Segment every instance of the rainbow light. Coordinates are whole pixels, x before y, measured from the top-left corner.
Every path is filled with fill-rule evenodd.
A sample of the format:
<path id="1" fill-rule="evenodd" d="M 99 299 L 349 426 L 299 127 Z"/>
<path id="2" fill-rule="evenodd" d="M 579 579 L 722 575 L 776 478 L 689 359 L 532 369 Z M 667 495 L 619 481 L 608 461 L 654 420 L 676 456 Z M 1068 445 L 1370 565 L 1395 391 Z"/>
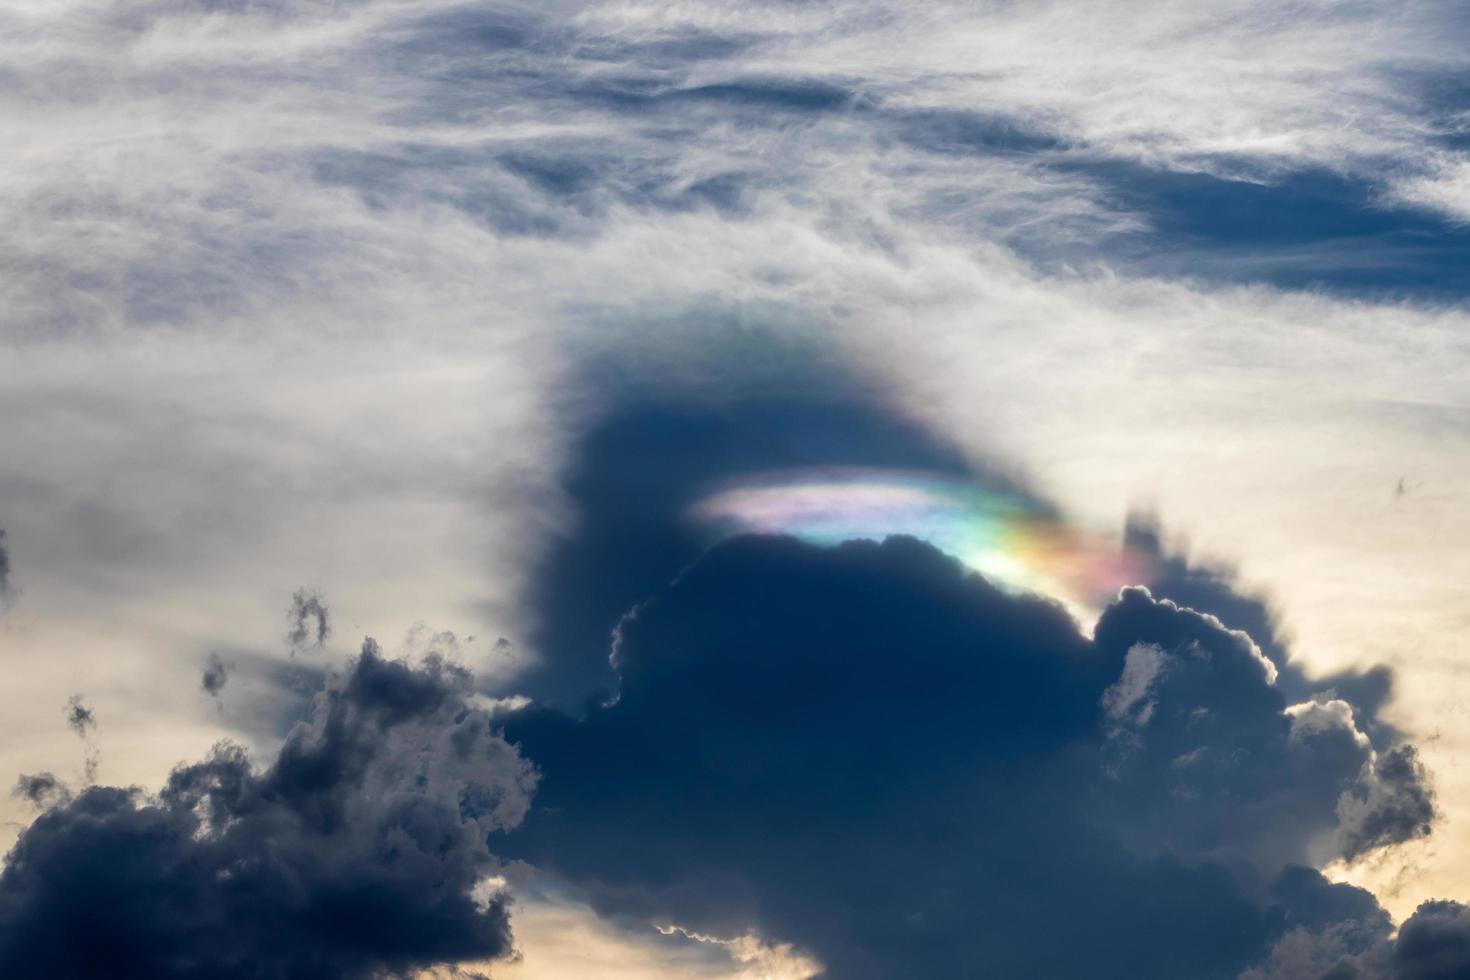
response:
<path id="1" fill-rule="evenodd" d="M 1148 557 L 1127 550 L 1121 543 L 1068 526 L 1022 497 L 940 475 L 907 471 L 845 468 L 770 472 L 727 486 L 693 505 L 688 517 L 717 540 L 743 533 L 788 534 L 812 543 L 831 546 L 851 539 L 879 539 L 894 534 L 916 536 L 955 557 L 996 584 L 1013 591 L 1041 593 L 1057 600 L 1086 623 L 1125 585 L 1147 583 L 1153 570 Z"/>

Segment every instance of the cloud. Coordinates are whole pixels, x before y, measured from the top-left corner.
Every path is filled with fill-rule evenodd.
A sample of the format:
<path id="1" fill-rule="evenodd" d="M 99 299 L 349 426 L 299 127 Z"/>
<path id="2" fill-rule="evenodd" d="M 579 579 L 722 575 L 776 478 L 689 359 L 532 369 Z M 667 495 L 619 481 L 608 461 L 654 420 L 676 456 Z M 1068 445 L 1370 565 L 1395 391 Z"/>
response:
<path id="1" fill-rule="evenodd" d="M 1362 786 L 1344 795 L 1338 807 L 1344 856 L 1351 859 L 1381 846 L 1428 835 L 1435 816 L 1435 807 L 1427 785 L 1426 775 L 1412 745 L 1402 745 L 1377 756 L 1371 763 L 1371 778 Z"/>
<path id="2" fill-rule="evenodd" d="M 1461 156 L 1444 144 L 1464 127 L 1425 91 L 1465 69 L 1453 3 L 1419 3 L 1396 15 L 1319 1 L 1290 8 L 1239 0 L 1206 11 L 928 2 L 900 14 L 866 2 L 855 9 L 761 3 L 735 14 L 703 3 L 662 11 L 630 4 L 512 5 L 359 3 L 346 10 L 167 7 L 136 0 L 117 9 L 15 12 L 12 50 L 16 79 L 6 135 L 34 149 L 8 186 L 12 211 L 36 222 L 37 234 L 3 243 L 17 269 L 6 306 L 27 332 L 271 319 L 282 303 L 341 312 L 396 307 L 415 291 L 403 273 L 461 284 L 468 307 L 516 307 L 514 282 L 490 298 L 473 290 L 462 249 L 477 241 L 485 264 L 525 267 L 547 239 L 587 245 L 642 223 L 698 218 L 811 226 L 823 219 L 856 245 L 910 226 L 969 242 L 1000 242 L 1042 259 L 1111 263 L 1124 253 L 1117 236 L 1158 226 L 1164 237 L 1142 243 L 1143 263 L 1177 274 L 1270 279 L 1274 261 L 1297 286 L 1322 278 L 1341 286 L 1376 272 L 1361 253 L 1426 254 L 1440 229 L 1403 215 L 1354 252 L 1339 229 L 1269 219 L 1302 195 L 1293 178 L 1335 189 L 1313 215 L 1389 211 L 1398 199 L 1435 202 Z M 1230 214 L 1273 183 L 1288 189 L 1251 210 L 1273 228 L 1315 228 L 1300 249 L 1273 259 L 1270 247 L 1232 251 Z M 1220 260 L 1182 271 L 1170 251 L 1203 241 Z M 47 126 L 58 115 L 96 130 L 96 144 Z M 168 91 L 165 78 L 207 79 L 210 84 Z M 1227 208 L 1189 202 L 1215 193 L 1230 198 Z M 334 85 L 334 70 L 356 79 L 350 91 Z"/>
<path id="3" fill-rule="evenodd" d="M 68 726 L 82 742 L 84 747 L 85 782 L 89 785 L 95 782 L 100 761 L 100 749 L 97 743 L 95 734 L 97 723 L 94 712 L 84 704 L 82 694 L 74 694 L 68 700 L 65 711 Z"/>
<path id="4" fill-rule="evenodd" d="M 1156 646 L 1140 643 L 1130 648 L 1127 653 L 1122 674 L 1117 681 L 1103 692 L 1102 705 L 1108 719 L 1116 725 L 1135 718 L 1137 724 L 1146 725 L 1151 717 L 1155 702 L 1147 697 L 1166 661 L 1164 652 Z"/>
<path id="5" fill-rule="evenodd" d="M 1321 929 L 1295 928 L 1275 945 L 1266 964 L 1242 974 L 1241 980 L 1453 980 L 1470 972 L 1470 907 L 1451 901 L 1423 902 L 1391 938 L 1388 920 L 1373 909 L 1339 910 L 1349 914 Z"/>
<path id="6" fill-rule="evenodd" d="M 11 563 L 8 551 L 3 543 L 5 535 L 4 529 L 0 527 L 0 599 L 5 599 L 11 592 L 12 587 L 10 579 L 11 573 Z"/>
<path id="7" fill-rule="evenodd" d="M 81 694 L 71 696 L 66 707 L 66 718 L 68 726 L 81 738 L 88 738 L 95 729 L 97 724 L 94 712 L 85 705 Z"/>
<path id="8" fill-rule="evenodd" d="M 1453 901 L 1436 901 L 1423 904 L 1400 930 L 1393 952 L 1393 975 L 1408 980 L 1447 980 L 1470 972 L 1470 907 Z"/>
<path id="9" fill-rule="evenodd" d="M 226 666 L 217 653 L 211 652 L 208 658 L 200 683 L 201 688 L 212 697 L 218 698 L 228 680 L 228 672 Z"/>
<path id="10" fill-rule="evenodd" d="M 71 799 L 71 791 L 50 771 L 19 776 L 12 795 L 24 798 L 37 808 L 48 808 Z"/>
<path id="11" fill-rule="evenodd" d="M 293 730 L 268 770 L 256 771 L 240 747 L 221 742 L 204 761 L 178 766 L 156 797 L 135 789 L 97 786 L 56 802 L 21 835 L 0 875 L 0 972 L 16 978 L 105 975 L 119 977 L 364 978 L 403 974 L 436 964 L 504 956 L 511 951 L 506 897 L 481 885 L 499 871 L 486 839 L 521 822 L 537 780 L 529 764 L 498 736 L 483 713 L 466 705 L 471 683 L 464 670 L 432 657 L 416 668 L 384 659 L 369 640 L 351 666 L 318 694 L 312 719 Z"/>
<path id="12" fill-rule="evenodd" d="M 726 948 L 734 962 L 745 967 L 738 976 L 743 978 L 751 975 L 766 980 L 808 980 L 822 971 L 820 965 L 794 951 L 789 945 L 764 943 L 752 935 L 729 939 L 691 933 L 674 926 L 659 929 L 666 935 L 682 935 L 697 942 Z"/>
<path id="13" fill-rule="evenodd" d="M 1429 660 L 1454 643 L 1420 636 L 1459 615 L 1465 536 L 1458 501 L 1402 518 L 1358 565 L 1340 559 L 1380 525 L 1345 503 L 1362 468 L 1431 467 L 1434 486 L 1462 486 L 1464 366 L 1464 311 L 1411 306 L 1462 299 L 1465 237 L 1452 225 L 1463 121 L 1452 99 L 1430 95 L 1464 68 L 1455 4 L 1230 3 L 1175 9 L 1076 4 L 762 5 L 528 4 L 183 4 L 33 4 L 6 12 L 5 142 L 27 147 L 0 189 L 15 234 L 4 241 L 5 385 L 0 481 L 12 532 L 47 546 L 25 556 L 26 588 L 52 604 L 27 650 L 72 649 L 97 667 L 122 628 L 148 670 L 189 672 L 220 635 L 280 636 L 280 608 L 253 600 L 275 582 L 330 581 L 336 619 L 453 622 L 471 607 L 552 668 L 526 685 L 570 708 L 616 683 L 605 656 L 616 620 L 698 557 L 699 546 L 637 510 L 637 475 L 580 477 L 559 403 L 593 397 L 564 372 L 599 326 L 642 354 L 673 325 L 697 335 L 721 317 L 814 325 L 828 349 L 856 354 L 968 449 L 1028 465 L 1050 492 L 1109 521 L 1139 489 L 1164 493 L 1174 520 L 1246 555 L 1273 584 L 1306 583 L 1317 603 L 1293 602 L 1297 626 L 1326 609 L 1298 651 L 1337 665 L 1401 650 Z M 1386 748 L 1387 673 L 1347 674 L 1329 697 L 1247 623 L 1155 588 L 1250 634 L 1277 667 L 1287 701 L 1340 700 L 1353 707 L 1353 725 Z M 712 435 L 766 435 L 796 459 L 822 462 L 821 440 L 872 430 L 865 409 L 833 411 L 820 439 L 698 410 Z M 715 479 L 743 462 L 697 437 L 670 441 L 693 460 L 675 480 Z M 649 543 L 647 555 L 599 562 L 596 543 L 625 533 Z M 1436 716 L 1401 672 L 1404 718 Z M 624 518 L 596 500 L 597 480 L 635 501 Z M 542 621 L 514 620 L 524 575 Z M 959 450 L 925 445 L 912 457 L 936 468 Z M 197 674 L 174 686 L 191 701 L 166 721 L 190 720 Z M 1402 547 L 1415 526 L 1434 529 L 1424 553 Z M 572 545 L 571 502 L 595 531 Z M 562 500 L 550 478 L 564 464 L 574 487 Z M 244 663 L 229 683 L 237 705 L 250 683 Z M 1319 290 L 1299 296 L 1223 280 Z M 296 705 L 260 713 L 271 731 Z M 867 462 L 898 459 L 895 436 Z M 34 701 L 50 712 L 67 686 Z M 730 361 L 764 352 L 731 344 Z"/>
<path id="14" fill-rule="evenodd" d="M 1453 159 L 1443 162 L 1430 173 L 1401 182 L 1395 189 L 1396 196 L 1405 202 L 1445 213 L 1461 224 L 1470 222 L 1470 160 Z"/>
<path id="15" fill-rule="evenodd" d="M 1104 613 L 1089 641 L 1060 608 L 1043 600 L 1004 594 L 925 544 L 900 538 L 823 549 L 787 539 L 747 537 L 721 543 L 622 620 L 615 637 L 616 698 L 578 720 L 533 707 L 507 716 L 507 735 L 543 769 L 539 805 L 506 844 L 513 852 L 586 888 L 603 913 L 716 935 L 756 934 L 807 952 L 833 976 L 1046 975 L 1229 977 L 1265 958 L 1303 901 L 1266 890 L 1273 880 L 1288 880 L 1360 843 L 1378 848 L 1424 831 L 1385 805 L 1385 837 L 1323 847 L 1342 827 L 1341 798 L 1397 800 L 1399 778 L 1426 793 L 1411 754 L 1378 753 L 1344 710 L 1301 724 L 1274 682 L 1276 669 L 1249 638 L 1211 617 L 1131 589 Z M 1125 703 L 1136 710 L 1144 690 L 1153 709 L 1130 711 L 1131 739 L 1107 737 Z M 1378 910 L 1369 893 L 1348 889 L 1354 903 Z"/>
<path id="16" fill-rule="evenodd" d="M 874 465 L 967 475 L 972 471 L 958 448 L 897 416 L 863 377 L 807 350 L 810 339 L 731 319 L 698 338 L 671 338 L 663 350 L 670 363 L 650 365 L 640 348 L 631 353 L 614 349 L 592 360 L 581 384 L 596 393 L 589 418 L 582 419 L 579 450 L 564 475 L 565 492 L 576 516 L 565 532 L 553 539 L 531 580 L 526 602 L 538 618 L 529 640 L 542 659 L 516 683 L 535 698 L 576 711 L 585 699 L 601 700 L 615 683 L 607 655 L 613 631 L 626 611 L 671 580 L 706 548 L 705 536 L 686 519 L 686 508 L 719 483 L 765 469 L 825 465 Z M 625 384 L 628 378 L 658 377 L 658 384 Z M 1007 486 L 999 475 L 976 478 Z"/>
<path id="17" fill-rule="evenodd" d="M 1156 516 L 1136 512 L 1129 517 L 1125 531 L 1126 547 L 1148 557 L 1153 571 L 1149 586 L 1153 594 L 1218 618 L 1225 626 L 1245 632 L 1277 669 L 1277 686 L 1294 702 L 1338 701 L 1356 713 L 1353 721 L 1382 742 L 1398 735 L 1380 715 L 1393 693 L 1394 674 L 1385 666 L 1341 670 L 1322 676 L 1311 676 L 1301 660 L 1293 658 L 1279 613 L 1268 596 L 1247 589 L 1229 567 L 1187 560 L 1183 541 L 1167 547 Z"/>
<path id="18" fill-rule="evenodd" d="M 816 968 L 793 950 L 746 937 L 726 941 L 721 937 L 690 937 L 676 930 L 645 929 L 633 932 L 601 919 L 583 903 L 552 895 L 540 894 L 519 886 L 511 919 L 521 956 L 512 961 L 497 963 L 490 971 L 497 980 L 568 980 L 572 978 L 596 978 L 602 980 L 803 980 Z"/>
<path id="19" fill-rule="evenodd" d="M 293 595 L 288 617 L 289 628 L 287 638 L 293 650 L 309 645 L 317 647 L 323 646 L 330 635 L 331 629 L 328 609 L 321 594 L 313 590 L 299 589 Z"/>

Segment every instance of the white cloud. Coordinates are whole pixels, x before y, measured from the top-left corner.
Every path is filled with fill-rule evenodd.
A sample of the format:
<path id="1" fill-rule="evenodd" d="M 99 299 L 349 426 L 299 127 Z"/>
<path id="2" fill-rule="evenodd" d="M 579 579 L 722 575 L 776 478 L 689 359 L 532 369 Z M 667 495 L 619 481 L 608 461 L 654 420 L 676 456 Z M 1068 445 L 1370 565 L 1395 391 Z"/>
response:
<path id="1" fill-rule="evenodd" d="M 1162 649 L 1153 644 L 1136 643 L 1126 652 L 1123 673 L 1115 683 L 1104 691 L 1102 705 L 1110 721 L 1116 726 L 1125 725 L 1133 719 L 1141 726 L 1146 725 L 1152 713 L 1154 702 L 1149 696 L 1155 681 L 1164 667 L 1166 658 Z"/>
<path id="2" fill-rule="evenodd" d="M 1394 195 L 1403 202 L 1441 212 L 1458 222 L 1470 222 L 1470 160 L 1458 157 L 1447 157 L 1427 174 L 1400 180 L 1394 188 Z"/>

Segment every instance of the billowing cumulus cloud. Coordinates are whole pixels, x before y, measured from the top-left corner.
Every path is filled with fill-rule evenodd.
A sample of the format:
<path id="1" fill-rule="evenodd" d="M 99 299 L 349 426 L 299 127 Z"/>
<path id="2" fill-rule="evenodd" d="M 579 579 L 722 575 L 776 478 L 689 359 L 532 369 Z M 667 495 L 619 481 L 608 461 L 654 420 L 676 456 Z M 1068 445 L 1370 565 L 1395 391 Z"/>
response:
<path id="1" fill-rule="evenodd" d="M 1254 594 L 1237 580 L 1231 569 L 1200 562 L 1191 562 L 1180 553 L 1181 548 L 1166 547 L 1156 518 L 1146 514 L 1132 514 L 1125 528 L 1126 547 L 1147 557 L 1153 574 L 1148 585 L 1154 594 L 1219 618 L 1226 626 L 1246 633 L 1276 668 L 1276 684 L 1292 702 L 1339 701 L 1354 712 L 1354 722 L 1375 738 L 1389 741 L 1398 735 L 1380 714 L 1393 693 L 1394 675 L 1386 666 L 1376 665 L 1363 669 L 1346 669 L 1320 676 L 1310 676 L 1300 659 L 1294 659 L 1282 625 L 1280 614 L 1266 595 Z"/>
<path id="2" fill-rule="evenodd" d="M 712 936 L 758 935 L 803 951 L 834 977 L 988 975 L 1227 977 L 1271 965 L 1296 946 L 1319 958 L 1389 955 L 1390 919 L 1368 891 L 1327 882 L 1316 869 L 1429 835 L 1437 806 L 1418 752 L 1379 716 L 1393 681 L 1383 667 L 1312 677 L 1292 657 L 1271 603 L 1240 588 L 1228 570 L 1185 561 L 1147 520 L 1133 519 L 1120 546 L 1145 559 L 1152 591 L 1126 590 L 1087 634 L 1061 606 L 999 590 L 925 544 L 901 538 L 824 549 L 781 538 L 740 537 L 708 551 L 683 516 L 687 502 L 753 468 L 853 465 L 923 468 L 1026 495 L 1018 482 L 978 472 L 959 451 L 883 406 L 857 379 L 810 366 L 765 384 L 621 397 L 620 409 L 592 423 L 568 484 L 582 519 L 542 571 L 542 669 L 527 678 L 562 711 L 532 706 L 507 717 L 509 735 L 545 773 L 540 804 L 506 848 L 585 891 L 611 920 Z M 1055 940 L 1057 909 L 1067 909 L 1066 942 Z"/>
<path id="3" fill-rule="evenodd" d="M 1317 917 L 1316 929 L 1299 925 L 1290 931 L 1274 946 L 1266 963 L 1242 974 L 1241 980 L 1455 980 L 1470 974 L 1470 907 L 1451 901 L 1424 902 L 1401 926 L 1396 937 L 1390 939 L 1390 923 L 1362 892 L 1340 886 L 1328 886 L 1341 892 L 1321 908 L 1326 917 Z"/>
<path id="4" fill-rule="evenodd" d="M 1448 980 L 1470 974 L 1470 907 L 1454 901 L 1434 901 L 1423 904 L 1402 927 L 1391 955 L 1389 975 L 1407 980 Z"/>
<path id="5" fill-rule="evenodd" d="M 203 761 L 179 766 L 156 796 L 134 788 L 92 787 L 58 800 L 23 833 L 0 874 L 0 972 L 8 977 L 229 978 L 269 980 L 398 976 L 435 964 L 496 958 L 511 951 L 506 899 L 488 884 L 499 869 L 486 840 L 522 821 L 537 781 L 528 763 L 494 732 L 486 715 L 468 706 L 470 679 L 462 669 L 432 657 L 416 668 L 384 659 L 370 640 L 348 670 L 318 694 L 311 720 L 292 731 L 269 768 L 257 772 L 241 748 L 222 743 Z M 21 788 L 40 803 L 50 791 L 37 776 Z"/>
<path id="6" fill-rule="evenodd" d="M 1427 813 L 1403 820 L 1402 795 L 1428 799 L 1411 747 L 1376 750 L 1342 701 L 1293 707 L 1277 686 L 1275 668 L 1250 638 L 1207 616 L 1132 589 L 1105 612 L 1089 640 L 1057 605 L 1001 592 L 928 546 L 907 538 L 821 549 L 789 539 L 751 537 L 720 545 L 621 621 L 614 649 L 617 697 L 580 720 L 530 708 L 508 720 L 508 734 L 545 772 L 540 804 L 509 843 L 517 853 L 578 883 L 606 913 L 730 936 L 752 929 L 810 952 L 833 977 L 1012 976 L 1229 977 L 1251 967 L 1309 910 L 1282 881 L 1320 878 L 1305 867 L 1426 833 Z M 1347 823 L 1384 829 L 1382 838 L 1343 832 Z M 1367 892 L 1346 892 L 1382 917 Z"/>
<path id="7" fill-rule="evenodd" d="M 1428 835 L 1435 815 L 1434 803 L 1425 783 L 1425 775 L 1412 746 L 1403 745 L 1381 754 L 1374 763 L 1372 780 L 1339 799 L 1340 837 L 1343 855 L 1351 859 L 1375 848 Z"/>

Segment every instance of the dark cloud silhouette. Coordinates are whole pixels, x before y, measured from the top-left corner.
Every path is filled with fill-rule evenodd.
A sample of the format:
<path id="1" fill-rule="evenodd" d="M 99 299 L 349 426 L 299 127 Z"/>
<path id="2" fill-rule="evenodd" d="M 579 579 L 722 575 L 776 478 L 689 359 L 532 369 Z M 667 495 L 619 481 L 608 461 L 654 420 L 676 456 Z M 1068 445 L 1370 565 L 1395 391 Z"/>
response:
<path id="1" fill-rule="evenodd" d="M 1422 904 L 1403 924 L 1395 938 L 1390 938 L 1390 923 L 1365 892 L 1342 885 L 1327 885 L 1323 880 L 1313 887 L 1320 894 L 1330 889 L 1357 893 L 1344 902 L 1340 895 L 1331 907 L 1321 908 L 1315 922 L 1292 929 L 1275 945 L 1266 963 L 1243 974 L 1240 980 L 1459 980 L 1470 975 L 1470 907 L 1454 901 L 1432 901 Z"/>
<path id="2" fill-rule="evenodd" d="M 1284 932 L 1261 964 L 1243 973 L 1240 980 L 1365 980 L 1369 977 L 1390 977 L 1377 968 L 1363 972 L 1370 961 L 1382 963 L 1388 950 L 1393 924 L 1370 893 L 1349 885 L 1329 883 L 1319 872 L 1305 868 L 1292 868 L 1283 873 L 1272 888 L 1271 898 L 1280 903 L 1280 925 Z"/>
<path id="3" fill-rule="evenodd" d="M 51 772 L 41 772 L 34 774 L 26 774 L 19 777 L 13 792 L 14 796 L 26 799 L 35 806 L 45 808 L 67 801 L 72 797 L 68 787 Z"/>
<path id="4" fill-rule="evenodd" d="M 508 718 L 507 732 L 544 772 L 540 803 L 507 847 L 579 885 L 606 914 L 725 936 L 754 931 L 811 950 L 834 977 L 1059 976 L 1191 978 L 1231 977 L 1261 961 L 1290 932 L 1384 917 L 1368 893 L 1329 884 L 1303 865 L 1417 836 L 1424 823 L 1403 817 L 1404 797 L 1429 798 L 1411 749 L 1376 753 L 1345 701 L 1292 704 L 1275 683 L 1277 669 L 1253 642 L 1214 618 L 1132 589 L 1104 613 L 1090 641 L 1055 604 L 1001 592 L 928 546 L 906 538 L 823 549 L 782 538 L 743 538 L 720 544 L 621 621 L 614 646 L 617 698 L 577 719 L 534 708 Z"/>
<path id="5" fill-rule="evenodd" d="M 1164 543 L 1157 522 L 1135 516 L 1124 544 L 1151 565 L 1150 591 L 1125 590 L 1088 639 L 1057 605 L 999 591 L 926 545 L 901 538 L 822 549 L 786 539 L 744 538 L 706 549 L 680 518 L 709 489 L 758 471 L 819 465 L 925 470 L 1035 499 L 1013 480 L 979 471 L 959 450 L 892 411 L 864 380 L 736 318 L 707 351 L 679 358 L 673 382 L 639 385 L 651 368 L 611 360 L 589 379 L 611 409 L 591 421 L 565 483 L 581 521 L 544 561 L 531 601 L 543 625 L 531 638 L 544 663 L 526 682 L 541 704 L 507 718 L 508 733 L 544 771 L 541 803 L 505 847 L 570 882 L 613 920 L 676 926 L 707 935 L 756 933 L 810 950 L 834 977 L 1035 976 L 1210 978 L 1275 967 L 1277 952 L 1307 948 L 1311 962 L 1391 957 L 1390 920 L 1369 892 L 1331 884 L 1312 868 L 1424 836 L 1434 823 L 1434 799 L 1414 749 L 1378 716 L 1393 687 L 1384 667 L 1314 678 L 1295 661 L 1270 600 L 1242 589 L 1230 569 L 1195 563 Z"/>
<path id="6" fill-rule="evenodd" d="M 329 611 L 321 594 L 313 589 L 298 589 L 293 595 L 287 619 L 289 626 L 287 638 L 292 648 L 297 649 L 310 645 L 317 647 L 323 646 L 331 633 Z"/>
<path id="7" fill-rule="evenodd" d="M 1407 980 L 1451 980 L 1470 976 L 1470 907 L 1458 902 L 1446 901 L 1431 901 L 1420 906 L 1401 928 L 1393 954 L 1393 976 Z"/>
<path id="8" fill-rule="evenodd" d="M 1357 788 L 1339 801 L 1340 832 L 1339 837 L 1344 855 L 1351 859 L 1376 848 L 1429 835 L 1436 813 L 1425 772 L 1412 745 L 1404 744 L 1381 753 L 1374 763 L 1374 778 L 1369 784 Z"/>
<path id="9" fill-rule="evenodd" d="M 96 728 L 96 720 L 94 712 L 84 704 L 83 695 L 75 693 L 68 701 L 66 708 L 66 715 L 68 726 L 80 737 L 88 737 Z"/>
<path id="10" fill-rule="evenodd" d="M 1380 745 L 1388 745 L 1403 737 L 1378 716 L 1393 694 L 1393 674 L 1386 666 L 1376 666 L 1361 670 L 1348 669 L 1320 677 L 1310 676 L 1299 662 L 1294 661 L 1276 609 L 1268 597 L 1245 588 L 1229 567 L 1189 561 L 1180 545 L 1172 548 L 1165 545 L 1158 517 L 1142 512 L 1130 515 L 1124 532 L 1128 549 L 1148 557 L 1154 570 L 1149 583 L 1151 593 L 1216 617 L 1228 627 L 1246 632 L 1278 669 L 1277 686 L 1292 702 L 1341 699 L 1353 707 L 1357 723 Z"/>
<path id="11" fill-rule="evenodd" d="M 270 768 L 258 773 L 239 747 L 222 742 L 205 761 L 178 767 L 156 798 L 135 789 L 96 786 L 47 810 L 21 835 L 0 875 L 0 975 L 17 978 L 91 977 L 271 980 L 400 976 L 434 964 L 499 957 L 511 950 L 506 899 L 476 888 L 499 867 L 487 847 L 487 837 L 521 821 L 535 785 L 534 771 L 492 728 L 486 715 L 465 703 L 473 687 L 465 671 L 433 657 L 417 668 L 385 660 L 370 640 L 348 670 L 319 692 L 311 721 L 292 730 Z"/>
<path id="12" fill-rule="evenodd" d="M 228 680 L 228 671 L 223 661 L 216 652 L 211 652 L 207 660 L 204 671 L 201 676 L 201 688 L 212 697 L 218 698 Z"/>
<path id="13" fill-rule="evenodd" d="M 685 508 L 721 482 L 762 470 L 825 466 L 866 466 L 921 470 L 971 479 L 977 484 L 1015 491 L 1014 483 L 997 475 L 976 473 L 958 448 L 895 414 L 863 379 L 808 348 L 802 331 L 751 325 L 740 310 L 714 309 L 696 313 L 709 327 L 697 351 L 666 345 L 676 362 L 656 384 L 648 384 L 649 366 L 630 364 L 624 352 L 593 363 L 584 386 L 598 391 L 608 407 L 585 427 L 578 454 L 562 482 L 577 515 L 571 534 L 553 543 L 537 570 L 527 603 L 540 622 L 529 638 L 542 663 L 523 679 L 528 694 L 571 710 L 604 697 L 616 681 L 607 661 L 612 632 L 621 616 L 692 563 L 707 545 L 684 520 Z"/>

